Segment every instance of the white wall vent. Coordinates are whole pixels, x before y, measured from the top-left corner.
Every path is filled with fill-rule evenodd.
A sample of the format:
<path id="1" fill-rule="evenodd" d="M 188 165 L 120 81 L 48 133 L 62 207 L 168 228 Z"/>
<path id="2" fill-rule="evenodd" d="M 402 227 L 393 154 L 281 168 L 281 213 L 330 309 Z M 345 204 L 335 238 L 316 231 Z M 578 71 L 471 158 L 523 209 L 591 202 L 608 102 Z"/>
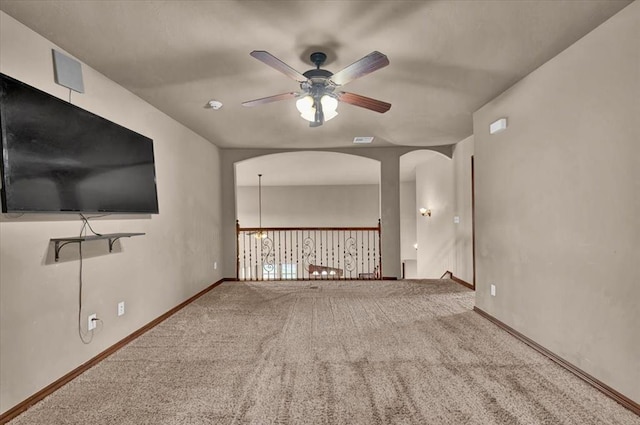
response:
<path id="1" fill-rule="evenodd" d="M 356 137 L 353 139 L 353 143 L 356 144 L 369 144 L 373 142 L 374 137 L 366 136 L 362 136 L 360 137 Z"/>

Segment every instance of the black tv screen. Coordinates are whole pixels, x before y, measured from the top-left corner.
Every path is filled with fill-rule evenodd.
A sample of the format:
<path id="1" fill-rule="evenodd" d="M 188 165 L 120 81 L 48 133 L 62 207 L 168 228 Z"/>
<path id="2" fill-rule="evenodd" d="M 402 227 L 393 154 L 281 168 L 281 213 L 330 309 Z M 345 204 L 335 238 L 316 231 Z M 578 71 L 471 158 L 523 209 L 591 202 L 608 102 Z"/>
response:
<path id="1" fill-rule="evenodd" d="M 0 125 L 2 136 L 2 212 L 49 212 L 158 213 L 158 208 L 153 149 L 153 140 L 3 74 L 0 74 Z"/>

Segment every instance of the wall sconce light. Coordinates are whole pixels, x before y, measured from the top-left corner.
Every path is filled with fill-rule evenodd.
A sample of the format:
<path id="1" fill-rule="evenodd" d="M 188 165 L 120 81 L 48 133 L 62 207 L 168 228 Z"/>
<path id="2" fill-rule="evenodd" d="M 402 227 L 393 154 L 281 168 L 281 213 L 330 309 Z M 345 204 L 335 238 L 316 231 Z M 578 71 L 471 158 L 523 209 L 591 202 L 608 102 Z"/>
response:
<path id="1" fill-rule="evenodd" d="M 431 214 L 432 214 L 430 209 L 422 208 L 420 208 L 419 211 L 422 216 L 429 216 L 430 218 Z"/>

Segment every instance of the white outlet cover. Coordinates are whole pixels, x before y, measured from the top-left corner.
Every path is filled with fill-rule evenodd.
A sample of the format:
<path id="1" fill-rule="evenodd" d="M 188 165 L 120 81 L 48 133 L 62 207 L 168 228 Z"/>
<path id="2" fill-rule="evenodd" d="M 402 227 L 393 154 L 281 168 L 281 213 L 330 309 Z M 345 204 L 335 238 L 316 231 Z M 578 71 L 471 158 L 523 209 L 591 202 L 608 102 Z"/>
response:
<path id="1" fill-rule="evenodd" d="M 88 323 L 87 328 L 89 331 L 94 330 L 97 326 L 97 314 L 92 314 L 88 316 Z"/>
<path id="2" fill-rule="evenodd" d="M 125 302 L 123 301 L 121 302 L 119 302 L 117 308 L 117 312 L 118 316 L 121 316 L 125 314 Z"/>
<path id="3" fill-rule="evenodd" d="M 217 269 L 217 262 L 214 262 L 214 270 Z"/>
<path id="4" fill-rule="evenodd" d="M 460 223 L 460 217 L 458 216 L 454 216 L 454 223 L 456 224 Z"/>
<path id="5" fill-rule="evenodd" d="M 492 284 L 490 287 L 491 296 L 496 296 L 496 286 Z"/>

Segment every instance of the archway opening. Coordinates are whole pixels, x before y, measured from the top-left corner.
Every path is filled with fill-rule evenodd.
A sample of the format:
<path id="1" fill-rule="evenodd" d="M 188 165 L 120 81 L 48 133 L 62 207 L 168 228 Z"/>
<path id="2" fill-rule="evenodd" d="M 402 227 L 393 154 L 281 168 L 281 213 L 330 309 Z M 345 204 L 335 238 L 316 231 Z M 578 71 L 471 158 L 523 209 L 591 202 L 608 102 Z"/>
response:
<path id="1" fill-rule="evenodd" d="M 329 152 L 304 151 L 272 154 L 248 159 L 235 164 L 235 182 L 238 248 L 237 274 L 240 280 L 325 279 L 357 279 L 381 277 L 380 232 L 379 228 L 380 206 L 380 161 L 348 154 Z"/>
<path id="2" fill-rule="evenodd" d="M 445 155 L 431 150 L 415 150 L 400 157 L 400 179 L 401 183 L 400 200 L 401 234 L 401 256 L 405 278 L 439 278 L 445 271 L 452 270 L 455 263 L 454 235 L 455 194 L 453 164 L 451 159 Z"/>

